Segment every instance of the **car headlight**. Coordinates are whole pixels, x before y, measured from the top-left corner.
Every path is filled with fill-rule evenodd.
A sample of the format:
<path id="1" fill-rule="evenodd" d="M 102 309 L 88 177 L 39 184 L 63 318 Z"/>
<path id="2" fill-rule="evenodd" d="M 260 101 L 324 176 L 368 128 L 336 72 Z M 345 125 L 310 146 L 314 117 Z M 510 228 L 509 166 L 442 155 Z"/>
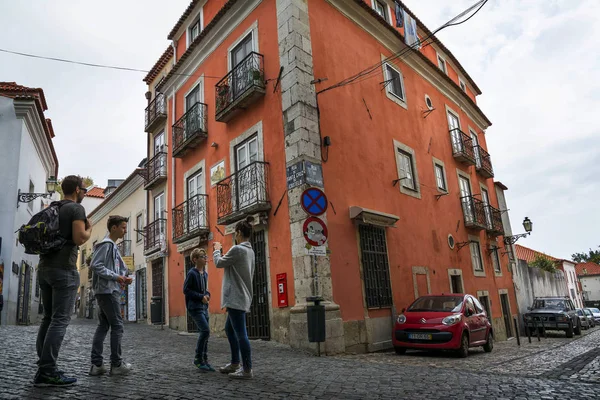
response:
<path id="1" fill-rule="evenodd" d="M 442 320 L 442 324 L 449 326 L 456 324 L 461 321 L 462 316 L 459 314 L 455 314 L 457 315 L 453 315 L 446 317 Z"/>
<path id="2" fill-rule="evenodd" d="M 525 319 L 526 321 L 530 321 L 534 318 L 533 317 L 529 315 L 525 315 Z"/>
<path id="3" fill-rule="evenodd" d="M 402 314 L 397 317 L 397 323 L 400 324 L 404 324 L 406 321 L 406 316 L 403 314 Z"/>
<path id="4" fill-rule="evenodd" d="M 557 321 L 567 321 L 568 319 L 568 317 L 564 315 L 558 315 L 557 317 Z"/>

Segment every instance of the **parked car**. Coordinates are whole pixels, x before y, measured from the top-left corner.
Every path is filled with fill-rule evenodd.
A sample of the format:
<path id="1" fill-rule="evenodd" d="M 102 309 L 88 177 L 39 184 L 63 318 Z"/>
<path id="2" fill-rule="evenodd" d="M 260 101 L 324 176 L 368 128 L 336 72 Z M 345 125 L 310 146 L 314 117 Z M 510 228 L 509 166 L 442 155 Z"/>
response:
<path id="1" fill-rule="evenodd" d="M 583 311 L 585 314 L 588 320 L 588 323 L 590 328 L 594 328 L 596 324 L 592 311 L 588 308 L 584 308 Z"/>
<path id="2" fill-rule="evenodd" d="M 590 328 L 591 324 L 589 320 L 587 315 L 583 309 L 577 308 L 576 311 L 580 321 L 581 325 L 582 328 L 586 330 Z"/>
<path id="3" fill-rule="evenodd" d="M 596 324 L 600 324 L 600 309 L 596 308 L 588 308 L 592 313 Z"/>
<path id="4" fill-rule="evenodd" d="M 467 294 L 442 294 L 440 295 L 428 295 L 420 297 L 398 316 L 393 330 L 392 339 L 396 353 L 403 354 L 409 349 L 420 349 L 429 350 L 438 349 L 455 350 L 460 357 L 467 357 L 469 348 L 480 346 L 487 352 L 491 352 L 494 345 L 494 339 L 493 330 L 484 308 L 476 298 Z"/>
<path id="5" fill-rule="evenodd" d="M 574 334 L 581 335 L 581 321 L 575 310 L 575 306 L 569 297 L 540 297 L 534 299 L 533 306 L 528 308 L 529 312 L 525 313 L 523 317 L 527 328 L 532 336 L 537 329 L 543 332 L 543 330 L 560 330 L 565 331 L 568 338 L 572 338 Z"/>

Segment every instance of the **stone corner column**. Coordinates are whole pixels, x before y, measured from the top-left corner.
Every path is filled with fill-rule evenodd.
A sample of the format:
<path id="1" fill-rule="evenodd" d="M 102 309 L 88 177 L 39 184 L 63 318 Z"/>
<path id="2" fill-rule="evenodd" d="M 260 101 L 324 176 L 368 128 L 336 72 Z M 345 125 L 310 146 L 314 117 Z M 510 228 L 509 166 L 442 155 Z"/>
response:
<path id="1" fill-rule="evenodd" d="M 307 160 L 321 165 L 321 146 L 316 105 L 316 93 L 314 87 L 310 82 L 314 79 L 312 51 L 307 0 L 277 0 L 277 16 L 280 65 L 284 67 L 280 84 L 285 140 L 286 166 L 291 165 L 303 160 Z M 295 304 L 290 311 L 289 337 L 291 346 L 316 351 L 317 344 L 308 342 L 306 297 L 317 295 L 323 297 L 326 313 L 326 342 L 321 345 L 321 351 L 327 355 L 345 352 L 344 327 L 339 306 L 333 302 L 331 273 L 329 257 L 313 257 L 306 254 L 305 247 L 306 243 L 302 231 L 304 221 L 308 216 L 301 207 L 301 194 L 308 186 L 307 184 L 288 190 L 289 218 L 291 233 L 292 261 L 294 274 Z M 326 222 L 326 215 L 319 217 Z M 315 280 L 315 273 L 319 278 Z"/>

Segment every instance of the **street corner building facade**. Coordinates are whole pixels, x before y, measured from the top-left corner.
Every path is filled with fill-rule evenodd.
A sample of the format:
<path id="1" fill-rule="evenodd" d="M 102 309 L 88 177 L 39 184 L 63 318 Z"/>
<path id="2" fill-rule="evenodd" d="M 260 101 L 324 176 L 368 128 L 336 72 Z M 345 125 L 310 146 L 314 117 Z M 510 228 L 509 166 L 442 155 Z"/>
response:
<path id="1" fill-rule="evenodd" d="M 46 118 L 44 113 L 48 108 L 43 90 L 39 88 L 29 88 L 13 82 L 0 82 L 0 182 L 2 189 L 0 200 L 0 302 L 0 325 L 25 325 L 37 322 L 41 317 L 42 311 L 36 271 L 39 260 L 39 256 L 26 254 L 24 247 L 18 244 L 16 231 L 30 220 L 33 215 L 46 207 L 54 200 L 58 200 L 58 194 L 54 193 L 54 187 L 58 170 L 58 161 L 53 143 L 54 133 L 51 120 Z"/>
<path id="2" fill-rule="evenodd" d="M 496 184 L 484 133 L 491 123 L 476 103 L 480 89 L 449 50 L 400 2 L 345 0 L 193 0 L 167 36 L 171 42 L 144 80 L 148 85 L 145 127 L 148 137 L 148 160 L 144 174 L 147 193 L 147 222 L 144 234 L 152 320 L 179 330 L 195 330 L 192 320 L 186 314 L 182 285 L 191 264 L 188 256 L 194 247 L 211 248 L 213 241 L 223 241 L 225 249 L 232 245 L 234 224 L 249 214 L 256 218 L 252 242 L 256 255 L 253 304 L 247 322 L 250 337 L 276 340 L 298 348 L 317 349 L 307 336 L 307 297 L 322 296 L 326 317 L 326 340 L 321 349 L 327 353 L 371 351 L 391 347 L 392 326 L 397 314 L 417 297 L 430 293 L 469 293 L 478 297 L 486 308 L 498 341 L 515 335 L 512 319 L 518 313 L 512 281 L 513 250 L 501 249 L 505 225 L 510 228 L 502 184 Z M 222 273 L 209 263 L 212 331 L 222 333 L 226 315 L 219 308 Z M 415 28 L 422 45 L 406 46 L 416 37 L 413 29 L 406 36 L 403 25 Z"/>
<path id="3" fill-rule="evenodd" d="M 90 238 L 80 249 L 78 260 L 78 267 L 80 275 L 80 285 L 77 305 L 79 318 L 93 319 L 97 317 L 97 307 L 92 286 L 93 273 L 90 264 L 96 245 L 102 241 L 108 233 L 107 226 L 108 218 L 112 215 L 118 215 L 128 218 L 127 232 L 123 239 L 116 243 L 121 255 L 127 266 L 129 275 L 133 280 L 132 284 L 127 286 L 121 293 L 121 313 L 124 320 L 132 322 L 149 323 L 148 316 L 149 301 L 147 294 L 146 264 L 144 256 L 144 239 L 143 232 L 145 224 L 146 210 L 146 193 L 144 189 L 145 158 L 136 169 L 125 179 L 111 179 L 102 193 L 104 200 L 88 213 L 88 219 L 92 225 L 92 234 Z"/>

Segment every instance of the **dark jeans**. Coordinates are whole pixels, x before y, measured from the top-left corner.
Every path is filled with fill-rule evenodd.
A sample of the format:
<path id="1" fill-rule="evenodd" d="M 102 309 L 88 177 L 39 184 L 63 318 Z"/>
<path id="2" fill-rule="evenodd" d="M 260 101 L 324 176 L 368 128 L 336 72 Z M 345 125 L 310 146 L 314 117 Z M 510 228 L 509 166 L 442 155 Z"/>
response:
<path id="1" fill-rule="evenodd" d="M 207 309 L 197 308 L 188 310 L 196 325 L 199 331 L 199 335 L 196 348 L 195 359 L 200 360 L 200 362 L 204 364 L 208 363 L 207 355 L 207 351 L 208 341 L 210 335 L 209 322 L 209 317 Z"/>
<path id="2" fill-rule="evenodd" d="M 231 353 L 231 364 L 239 364 L 240 360 L 240 351 L 242 358 L 243 366 L 246 371 L 252 369 L 251 352 L 251 348 L 246 329 L 246 313 L 245 311 L 228 308 L 227 310 L 228 314 L 225 326 L 225 331 L 230 345 Z"/>
<path id="3" fill-rule="evenodd" d="M 95 296 L 98 307 L 98 316 L 99 322 L 93 339 L 91 357 L 92 364 L 100 366 L 103 362 L 103 344 L 109 330 L 111 330 L 111 336 L 110 340 L 111 348 L 111 355 L 110 357 L 112 366 L 119 366 L 122 360 L 122 350 L 121 345 L 124 328 L 121 314 L 120 297 L 119 293 L 111 294 L 99 294 Z"/>
<path id="4" fill-rule="evenodd" d="M 60 348 L 68 325 L 70 321 L 80 281 L 78 271 L 74 269 L 46 268 L 39 268 L 38 273 L 38 279 L 43 307 L 43 318 L 39 330 L 36 344 L 38 359 L 39 371 L 46 374 L 55 374 L 57 370 L 56 364 Z"/>

